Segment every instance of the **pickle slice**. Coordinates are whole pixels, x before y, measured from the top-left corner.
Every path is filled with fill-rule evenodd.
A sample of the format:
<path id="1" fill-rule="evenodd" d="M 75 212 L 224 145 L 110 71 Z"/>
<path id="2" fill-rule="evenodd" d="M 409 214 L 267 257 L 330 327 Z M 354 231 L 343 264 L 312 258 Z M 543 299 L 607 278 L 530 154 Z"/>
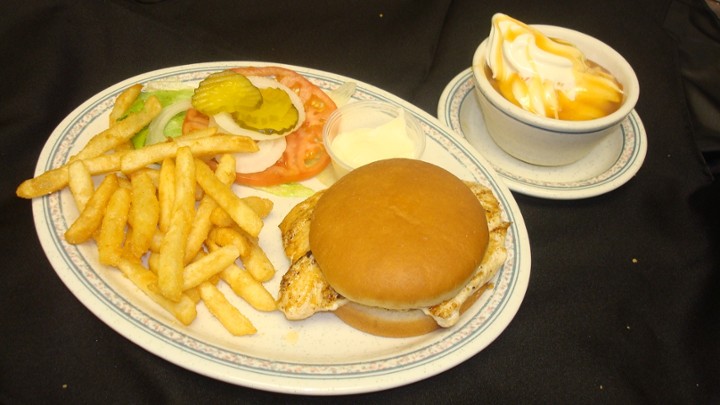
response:
<path id="1" fill-rule="evenodd" d="M 210 75 L 201 82 L 195 90 L 191 100 L 194 108 L 207 115 L 214 115 L 223 112 L 232 113 L 241 110 L 256 109 L 262 101 L 263 97 L 259 89 L 255 86 L 243 75 L 230 70 L 225 70 Z"/>
<path id="2" fill-rule="evenodd" d="M 233 117 L 238 124 L 247 129 L 251 129 L 266 134 L 281 134 L 294 128 L 298 120 L 299 114 L 287 93 L 281 89 L 269 87 L 260 89 L 262 96 L 262 103 L 258 108 L 251 110 L 239 110 L 233 113 Z"/>

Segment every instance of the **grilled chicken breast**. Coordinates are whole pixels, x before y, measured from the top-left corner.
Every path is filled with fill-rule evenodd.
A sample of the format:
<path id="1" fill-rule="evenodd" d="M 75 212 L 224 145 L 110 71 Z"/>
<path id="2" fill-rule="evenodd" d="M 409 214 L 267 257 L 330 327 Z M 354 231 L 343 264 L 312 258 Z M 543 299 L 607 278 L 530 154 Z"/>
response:
<path id="1" fill-rule="evenodd" d="M 294 207 L 279 225 L 281 231 L 284 250 L 292 264 L 281 280 L 278 301 L 278 307 L 288 319 L 294 320 L 305 319 L 317 312 L 333 311 L 348 301 L 334 291 L 325 279 L 310 250 L 309 237 L 312 212 L 323 191 L 315 194 Z M 422 309 L 425 313 L 434 318 L 440 326 L 449 327 L 457 322 L 462 304 L 493 277 L 506 259 L 505 237 L 509 223 L 502 219 L 499 201 L 495 197 L 491 190 L 477 183 L 466 182 L 478 199 L 485 210 L 489 231 L 489 245 L 480 266 L 476 270 L 468 284 L 453 298 L 431 307 Z"/>

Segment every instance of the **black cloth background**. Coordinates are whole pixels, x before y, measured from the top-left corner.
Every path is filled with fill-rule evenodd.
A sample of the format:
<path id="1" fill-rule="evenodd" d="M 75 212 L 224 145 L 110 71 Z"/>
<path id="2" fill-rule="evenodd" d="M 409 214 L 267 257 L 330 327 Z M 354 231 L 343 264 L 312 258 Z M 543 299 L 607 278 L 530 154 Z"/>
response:
<path id="1" fill-rule="evenodd" d="M 720 174 L 720 79 L 720 17 L 709 9 L 709 5 L 702 0 L 690 1 L 673 1 L 664 26 L 677 40 L 680 59 L 680 70 L 694 134 L 699 147 L 714 175 Z"/>
<path id="2" fill-rule="evenodd" d="M 2 2 L 0 6 L 0 157 L 3 161 L 0 247 L 3 259 L 0 282 L 0 403 L 390 403 L 710 403 L 720 401 L 720 359 L 718 245 L 718 192 L 694 138 L 684 95 L 675 39 L 663 28 L 671 2 L 652 0 L 561 0 L 550 2 L 521 0 L 449 1 L 225 1 L 35 0 Z M 343 74 L 385 89 L 434 114 L 444 85 L 470 64 L 473 51 L 489 30 L 490 17 L 499 10 L 526 22 L 560 25 L 581 30 L 610 44 L 627 58 L 639 77 L 641 93 L 637 108 L 649 138 L 647 161 L 635 178 L 615 191 L 582 201 L 551 201 L 515 194 L 529 229 L 533 259 L 529 289 L 520 311 L 505 332 L 489 347 L 457 367 L 417 383 L 381 392 L 338 398 L 292 397 L 226 384 L 177 367 L 128 341 L 96 318 L 64 287 L 44 256 L 34 229 L 30 202 L 16 198 L 13 191 L 22 180 L 32 176 L 40 150 L 53 128 L 81 102 L 120 80 L 153 69 L 189 63 L 223 60 L 252 60 L 293 64 Z"/>

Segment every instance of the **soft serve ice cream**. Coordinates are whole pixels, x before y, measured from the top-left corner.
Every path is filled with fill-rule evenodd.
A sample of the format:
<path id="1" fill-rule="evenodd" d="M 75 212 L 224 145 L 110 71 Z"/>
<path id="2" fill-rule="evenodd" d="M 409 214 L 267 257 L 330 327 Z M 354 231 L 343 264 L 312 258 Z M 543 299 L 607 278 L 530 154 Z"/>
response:
<path id="1" fill-rule="evenodd" d="M 587 120 L 606 116 L 619 108 L 623 97 L 622 87 L 614 77 L 602 67 L 587 59 L 579 49 L 561 39 L 549 38 L 536 29 L 503 14 L 494 14 L 486 58 L 487 67 L 486 71 L 493 85 L 505 98 L 524 109 L 537 115 L 565 120 Z"/>

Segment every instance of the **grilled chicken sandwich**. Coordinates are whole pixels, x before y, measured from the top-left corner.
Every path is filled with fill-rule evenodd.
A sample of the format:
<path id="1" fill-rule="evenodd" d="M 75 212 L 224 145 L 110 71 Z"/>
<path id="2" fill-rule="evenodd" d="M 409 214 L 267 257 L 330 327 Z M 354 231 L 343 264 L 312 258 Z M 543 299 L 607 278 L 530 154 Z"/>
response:
<path id="1" fill-rule="evenodd" d="M 422 335 L 440 327 L 449 327 L 457 323 L 461 313 L 480 297 L 506 259 L 505 236 L 509 224 L 502 220 L 498 201 L 489 189 L 479 184 L 462 181 L 447 171 L 429 163 L 410 159 L 389 159 L 366 165 L 349 173 L 328 189 L 319 192 L 294 207 L 280 224 L 284 249 L 292 264 L 281 281 L 278 299 L 279 308 L 289 320 L 305 319 L 320 311 L 333 311 L 344 322 L 360 330 L 380 336 L 401 337 Z"/>

